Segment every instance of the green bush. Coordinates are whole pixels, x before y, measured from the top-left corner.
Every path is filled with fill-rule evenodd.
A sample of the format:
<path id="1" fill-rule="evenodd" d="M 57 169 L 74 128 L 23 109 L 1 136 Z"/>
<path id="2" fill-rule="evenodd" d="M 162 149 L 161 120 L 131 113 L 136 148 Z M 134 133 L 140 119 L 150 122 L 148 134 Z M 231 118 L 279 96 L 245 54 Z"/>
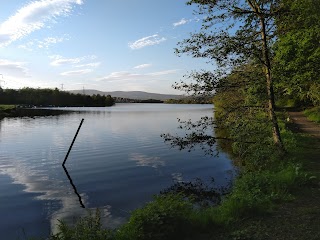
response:
<path id="1" fill-rule="evenodd" d="M 143 207 L 134 211 L 131 216 L 129 222 L 121 227 L 118 231 L 117 235 L 117 239 L 144 240 L 150 239 L 154 240 L 171 239 L 184 239 L 192 233 L 192 229 L 195 227 L 192 219 L 197 218 L 192 205 L 189 201 L 187 201 L 179 194 L 167 194 L 169 195 L 156 196 L 154 200 Z"/>
<path id="2" fill-rule="evenodd" d="M 52 240 L 89 240 L 87 239 L 94 240 L 110 240 L 114 239 L 114 235 L 113 230 L 103 229 L 101 225 L 100 213 L 98 209 L 95 214 L 89 213 L 88 215 L 82 218 L 78 219 L 74 226 L 68 226 L 65 222 L 61 221 L 58 226 L 59 231 L 57 234 L 53 235 L 48 239 Z"/>

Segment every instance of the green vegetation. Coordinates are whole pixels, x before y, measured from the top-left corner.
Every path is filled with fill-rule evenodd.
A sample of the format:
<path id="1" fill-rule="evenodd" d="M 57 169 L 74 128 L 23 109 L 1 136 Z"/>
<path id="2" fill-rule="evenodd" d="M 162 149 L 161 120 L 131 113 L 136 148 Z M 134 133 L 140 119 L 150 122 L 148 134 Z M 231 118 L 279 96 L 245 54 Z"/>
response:
<path id="1" fill-rule="evenodd" d="M 211 104 L 212 102 L 212 96 L 210 97 L 199 97 L 189 96 L 191 97 L 187 97 L 179 99 L 169 99 L 165 101 L 165 103 L 172 104 Z"/>
<path id="2" fill-rule="evenodd" d="M 188 78 L 191 82 L 176 83 L 175 88 L 191 93 L 195 96 L 205 96 L 214 95 L 215 117 L 203 117 L 197 122 L 181 122 L 181 128 L 186 130 L 186 135 L 182 137 L 170 134 L 163 134 L 164 140 L 181 149 L 191 150 L 198 144 L 208 153 L 213 154 L 217 142 L 222 149 L 228 149 L 240 171 L 239 175 L 233 183 L 229 194 L 222 196 L 216 205 L 214 201 L 202 204 L 205 198 L 193 190 L 200 190 L 204 193 L 208 193 L 208 188 L 199 188 L 193 183 L 181 187 L 189 187 L 188 191 L 180 187 L 175 187 L 158 196 L 144 207 L 133 212 L 128 222 L 116 230 L 108 233 L 109 239 L 319 239 L 320 210 L 319 205 L 320 195 L 318 186 L 313 183 L 319 175 L 319 146 L 315 139 L 291 131 L 286 111 L 277 110 L 275 103 L 293 107 L 309 107 L 304 113 L 312 120 L 319 121 L 320 93 L 319 89 L 320 83 L 318 62 L 320 54 L 319 36 L 320 30 L 320 2 L 313 0 L 300 1 L 296 0 L 248 0 L 244 1 L 230 0 L 190 0 L 187 4 L 196 4 L 203 22 L 201 30 L 182 42 L 176 52 L 214 61 L 218 68 L 215 72 L 204 71 L 192 72 Z M 214 136 L 212 128 L 219 128 Z M 224 29 L 221 22 L 227 22 Z"/>
<path id="3" fill-rule="evenodd" d="M 102 228 L 100 214 L 98 209 L 95 213 L 89 212 L 87 216 L 82 218 L 78 220 L 74 226 L 67 226 L 64 222 L 60 222 L 58 226 L 59 233 L 50 236 L 50 240 L 86 240 L 90 239 L 95 240 L 109 240 L 113 239 L 113 231 L 104 229 Z"/>
<path id="4" fill-rule="evenodd" d="M 15 110 L 16 106 L 14 105 L 8 105 L 0 104 L 0 120 L 3 117 L 10 115 L 11 112 Z"/>
<path id="5" fill-rule="evenodd" d="M 17 105 L 40 106 L 54 106 L 58 107 L 71 106 L 94 106 L 98 107 L 111 106 L 114 104 L 114 99 L 110 95 L 106 96 L 96 95 L 90 96 L 88 95 L 74 94 L 56 89 L 43 89 L 23 88 L 19 90 L 9 89 L 0 89 L 0 104 L 13 104 Z"/>
<path id="6" fill-rule="evenodd" d="M 320 123 L 320 107 L 313 107 L 315 108 L 308 109 L 304 111 L 304 113 L 307 117 L 310 120 L 315 122 Z"/>
<path id="7" fill-rule="evenodd" d="M 11 110 L 15 108 L 15 105 L 4 105 L 0 104 L 0 111 L 6 111 Z"/>
<path id="8" fill-rule="evenodd" d="M 311 104 L 316 105 L 320 105 L 320 70 L 318 66 L 320 55 L 320 48 L 317 42 L 320 37 L 320 2 L 312 0 L 282 0 L 282 8 L 287 14 L 280 15 L 277 20 L 278 30 L 278 38 L 275 44 L 275 51 L 274 64 L 276 75 L 276 86 L 277 92 L 283 99 L 290 99 L 301 105 L 306 105 Z"/>

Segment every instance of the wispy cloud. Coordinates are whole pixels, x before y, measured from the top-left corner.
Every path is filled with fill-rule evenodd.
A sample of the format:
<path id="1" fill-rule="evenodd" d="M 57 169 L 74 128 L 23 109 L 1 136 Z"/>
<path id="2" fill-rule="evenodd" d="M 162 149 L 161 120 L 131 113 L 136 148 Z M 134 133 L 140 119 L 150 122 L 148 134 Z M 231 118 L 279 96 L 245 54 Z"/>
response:
<path id="1" fill-rule="evenodd" d="M 42 41 L 38 41 L 38 47 L 40 48 L 44 48 L 48 49 L 50 46 L 55 44 L 60 43 L 66 40 L 70 40 L 69 39 L 68 37 L 48 37 L 46 38 Z"/>
<path id="2" fill-rule="evenodd" d="M 139 74 L 134 74 L 126 71 L 123 71 L 119 72 L 113 72 L 110 74 L 98 80 L 105 81 L 109 81 L 122 80 L 126 80 L 134 78 L 140 76 Z"/>
<path id="3" fill-rule="evenodd" d="M 101 64 L 101 62 L 92 62 L 94 63 L 89 63 L 85 64 L 75 65 L 74 67 L 78 68 L 87 67 L 94 67 L 95 68 L 100 66 Z"/>
<path id="4" fill-rule="evenodd" d="M 156 72 L 147 73 L 145 74 L 131 73 L 127 71 L 115 72 L 112 73 L 104 77 L 99 79 L 101 81 L 110 81 L 108 82 L 117 81 L 136 80 L 141 80 L 146 79 L 153 80 L 151 79 L 160 76 L 168 75 L 176 73 L 178 70 L 176 69 L 172 69 L 174 70 L 168 70 Z"/>
<path id="5" fill-rule="evenodd" d="M 161 37 L 157 34 L 153 34 L 155 35 L 148 36 L 140 39 L 134 42 L 131 42 L 128 44 L 130 48 L 135 50 L 136 49 L 145 48 L 143 47 L 150 46 L 160 44 L 162 42 L 166 41 L 166 38 L 162 37 Z"/>
<path id="6" fill-rule="evenodd" d="M 0 47 L 6 46 L 13 42 L 26 36 L 37 30 L 44 28 L 46 25 L 56 21 L 57 17 L 70 15 L 75 5 L 79 5 L 83 4 L 83 0 L 41 0 L 37 1 L 32 1 L 28 4 L 18 10 L 15 14 L 11 16 L 4 22 L 0 26 Z"/>
<path id="7" fill-rule="evenodd" d="M 80 62 L 81 60 L 81 58 L 67 58 L 69 59 L 63 58 L 59 58 L 61 59 L 56 59 L 51 62 L 51 65 L 54 66 L 59 66 L 72 64 L 76 64 Z"/>
<path id="8" fill-rule="evenodd" d="M 49 37 L 45 38 L 42 40 L 35 39 L 24 44 L 19 45 L 18 48 L 24 49 L 28 51 L 32 51 L 36 48 L 44 49 L 42 48 L 49 49 L 52 45 L 63 42 L 70 39 L 68 35 L 61 37 Z"/>
<path id="9" fill-rule="evenodd" d="M 153 65 L 151 64 L 143 64 L 133 67 L 133 69 L 140 69 L 147 68 Z"/>
<path id="10" fill-rule="evenodd" d="M 34 41 L 30 41 L 25 44 L 22 44 L 17 47 L 28 51 L 33 51 L 33 50 L 35 43 Z"/>
<path id="11" fill-rule="evenodd" d="M 74 58 L 66 58 L 59 55 L 53 55 L 48 57 L 54 60 L 49 64 L 55 67 L 68 67 L 72 69 L 76 69 L 78 70 L 63 71 L 65 72 L 60 73 L 60 75 L 65 76 L 77 76 L 87 74 L 93 72 L 94 68 L 95 68 L 99 67 L 101 63 L 99 62 L 87 62 L 90 61 L 94 60 L 98 57 L 94 55 L 89 56 L 85 56 Z M 77 69 L 78 68 L 84 68 L 82 69 Z"/>
<path id="12" fill-rule="evenodd" d="M 28 70 L 25 66 L 26 63 L 22 62 L 17 62 L 4 59 L 0 59 L 0 68 L 1 74 L 5 75 L 3 76 L 9 75 L 7 76 L 22 77 L 28 77 Z"/>
<path id="13" fill-rule="evenodd" d="M 92 72 L 94 70 L 90 69 L 83 69 L 81 70 L 69 71 L 61 73 L 60 75 L 65 76 L 74 76 L 87 74 Z"/>
<path id="14" fill-rule="evenodd" d="M 187 20 L 183 18 L 179 21 L 174 23 L 173 24 L 174 28 L 175 27 L 183 25 L 188 23 L 189 22 L 191 21 L 189 20 Z"/>
<path id="15" fill-rule="evenodd" d="M 177 72 L 179 70 L 175 69 L 172 69 L 174 70 L 167 70 L 156 72 L 150 73 L 146 75 L 150 76 L 159 76 L 172 74 Z"/>
<path id="16" fill-rule="evenodd" d="M 58 55 L 53 55 L 48 57 L 54 60 L 49 64 L 53 66 L 58 66 L 71 65 L 78 64 L 84 61 L 91 60 L 93 60 L 97 58 L 95 55 L 90 56 L 86 56 L 74 58 L 66 58 L 62 56 Z M 84 65 L 88 66 L 88 64 L 98 65 L 96 64 L 98 63 L 88 63 L 81 66 L 82 65 L 75 65 L 74 67 L 80 66 L 83 67 Z"/>

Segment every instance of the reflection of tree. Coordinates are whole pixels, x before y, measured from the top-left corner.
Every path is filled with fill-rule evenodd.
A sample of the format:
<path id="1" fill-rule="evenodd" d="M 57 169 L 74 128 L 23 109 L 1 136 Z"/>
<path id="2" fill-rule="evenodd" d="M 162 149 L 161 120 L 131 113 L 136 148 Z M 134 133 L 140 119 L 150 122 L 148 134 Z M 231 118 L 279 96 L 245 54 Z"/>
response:
<path id="1" fill-rule="evenodd" d="M 82 208 L 85 208 L 85 206 L 82 201 L 82 199 L 79 193 L 78 192 L 76 187 L 73 182 L 71 177 L 68 172 L 65 166 L 64 165 L 62 166 L 70 182 L 71 186 L 72 186 L 75 193 L 78 197 L 79 201 L 80 204 Z"/>

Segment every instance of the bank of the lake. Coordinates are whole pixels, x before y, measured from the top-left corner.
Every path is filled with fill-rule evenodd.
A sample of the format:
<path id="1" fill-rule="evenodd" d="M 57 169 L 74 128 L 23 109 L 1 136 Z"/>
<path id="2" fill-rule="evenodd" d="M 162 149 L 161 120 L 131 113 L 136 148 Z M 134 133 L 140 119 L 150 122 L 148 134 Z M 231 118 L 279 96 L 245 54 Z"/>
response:
<path id="1" fill-rule="evenodd" d="M 45 116 L 51 116 L 65 114 L 69 112 L 65 110 L 52 109 L 48 108 L 26 107 L 21 107 L 13 105 L 0 105 L 0 119 L 6 117 L 26 117 Z"/>

